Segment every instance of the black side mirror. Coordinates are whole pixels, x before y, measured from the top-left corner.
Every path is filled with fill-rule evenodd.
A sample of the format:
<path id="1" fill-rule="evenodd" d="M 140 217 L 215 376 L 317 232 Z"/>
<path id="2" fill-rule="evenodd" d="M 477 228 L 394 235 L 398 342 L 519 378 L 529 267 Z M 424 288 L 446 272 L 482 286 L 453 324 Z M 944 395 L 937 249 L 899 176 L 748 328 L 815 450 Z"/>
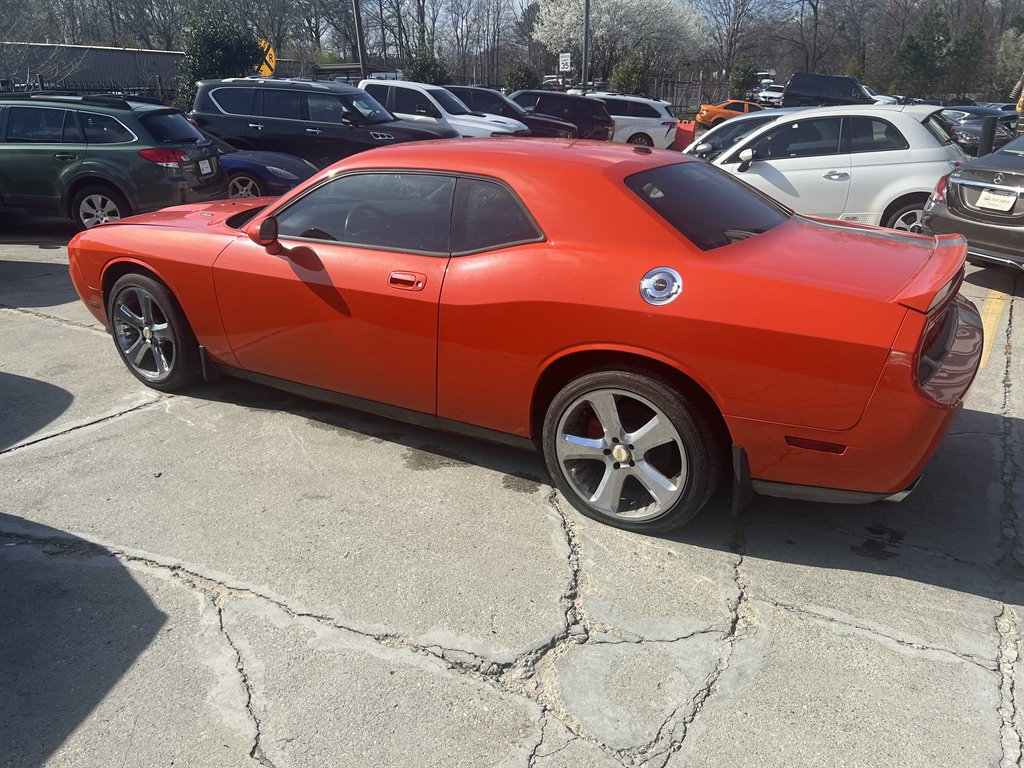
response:
<path id="1" fill-rule="evenodd" d="M 346 125 L 350 127 L 355 127 L 361 125 L 361 123 L 354 115 L 347 113 L 343 113 L 341 117 L 341 122 Z"/>
<path id="2" fill-rule="evenodd" d="M 415 108 L 415 114 L 436 118 L 438 115 L 432 105 L 426 104 L 418 104 Z"/>

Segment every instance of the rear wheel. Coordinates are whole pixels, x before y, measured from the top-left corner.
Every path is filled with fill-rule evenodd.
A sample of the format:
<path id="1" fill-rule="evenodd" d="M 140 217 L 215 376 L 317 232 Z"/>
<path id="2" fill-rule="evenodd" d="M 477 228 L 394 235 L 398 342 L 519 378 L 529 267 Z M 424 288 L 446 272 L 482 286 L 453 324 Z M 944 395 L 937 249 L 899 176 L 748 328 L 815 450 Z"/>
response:
<path id="1" fill-rule="evenodd" d="M 893 213 L 886 222 L 885 226 L 898 230 L 906 231 L 918 234 L 922 232 L 923 214 L 925 204 L 923 201 L 904 206 Z"/>
<path id="2" fill-rule="evenodd" d="M 115 190 L 105 186 L 96 185 L 84 187 L 75 194 L 71 204 L 71 217 L 76 226 L 81 230 L 89 229 L 100 224 L 118 220 L 132 214 L 125 197 Z"/>
<path id="3" fill-rule="evenodd" d="M 166 286 L 144 275 L 130 273 L 118 279 L 112 288 L 107 308 L 116 347 L 124 363 L 137 378 L 148 386 L 161 391 L 177 391 L 195 382 L 200 377 L 200 362 L 197 342 L 180 306 Z"/>
<path id="4" fill-rule="evenodd" d="M 653 147 L 653 140 L 648 135 L 641 133 L 630 136 L 626 142 L 635 145 L 644 146 Z"/>
<path id="5" fill-rule="evenodd" d="M 691 520 L 708 501 L 721 476 L 723 465 L 721 442 L 713 424 L 699 406 L 665 381 L 632 371 L 600 371 L 580 376 L 566 385 L 551 402 L 545 418 L 542 441 L 545 459 L 555 484 L 573 506 L 590 517 L 613 526 L 648 533 L 666 532 Z"/>

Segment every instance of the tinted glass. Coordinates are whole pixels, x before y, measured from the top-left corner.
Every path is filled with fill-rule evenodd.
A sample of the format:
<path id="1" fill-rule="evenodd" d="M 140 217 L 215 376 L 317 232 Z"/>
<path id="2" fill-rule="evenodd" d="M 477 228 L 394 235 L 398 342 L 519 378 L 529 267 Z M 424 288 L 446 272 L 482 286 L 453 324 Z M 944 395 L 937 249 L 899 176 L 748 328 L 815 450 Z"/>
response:
<path id="1" fill-rule="evenodd" d="M 651 118 L 659 118 L 663 116 L 656 108 L 649 104 L 641 102 L 628 102 L 629 106 L 629 115 L 638 117 Z M 742 111 L 741 107 L 738 111 Z"/>
<path id="2" fill-rule="evenodd" d="M 411 251 L 447 254 L 453 192 L 456 182 L 452 177 L 423 174 L 379 173 L 345 176 L 324 184 L 298 200 L 277 216 L 280 236 L 326 241 L 398 251 Z"/>
<path id="3" fill-rule="evenodd" d="M 883 120 L 863 117 L 852 117 L 851 122 L 851 141 L 850 146 L 852 152 L 884 151 L 888 150 L 907 149 L 909 145 L 900 131 L 893 125 Z"/>
<path id="4" fill-rule="evenodd" d="M 827 95 L 831 98 L 840 99 L 856 100 L 865 98 L 861 91 L 853 81 L 841 79 L 829 79 L 826 88 Z"/>
<path id="5" fill-rule="evenodd" d="M 135 139 L 131 132 L 117 120 L 110 116 L 83 112 L 78 114 L 86 142 L 90 144 L 110 144 L 131 142 Z"/>
<path id="6" fill-rule="evenodd" d="M 388 86 L 383 84 L 367 84 L 364 89 L 368 93 L 377 101 L 383 105 L 387 105 L 388 93 Z"/>
<path id="7" fill-rule="evenodd" d="M 764 159 L 778 159 L 838 154 L 840 150 L 840 143 L 842 119 L 837 117 L 822 119 L 790 122 L 758 139 L 752 146 L 757 156 Z"/>
<path id="8" fill-rule="evenodd" d="M 523 92 L 515 95 L 512 100 L 527 110 L 533 110 L 537 104 L 539 96 L 536 92 Z"/>
<path id="9" fill-rule="evenodd" d="M 302 118 L 302 92 L 273 89 L 266 89 L 262 91 L 263 99 L 262 114 L 267 117 L 298 120 Z"/>
<path id="10" fill-rule="evenodd" d="M 788 220 L 789 214 L 729 174 L 703 162 L 689 162 L 665 166 L 626 178 L 626 185 L 670 224 L 699 248 L 706 251 L 733 243 L 773 229 Z"/>
<path id="11" fill-rule="evenodd" d="M 432 88 L 427 90 L 432 97 L 436 100 L 447 113 L 454 115 L 461 115 L 466 114 L 470 111 L 464 103 L 444 88 Z"/>
<path id="12" fill-rule="evenodd" d="M 820 78 L 811 76 L 812 77 L 805 77 L 795 78 L 790 86 L 790 90 L 801 95 L 818 96 L 826 96 L 826 90 L 825 85 Z M 773 86 L 767 90 L 783 90 L 781 87 Z"/>
<path id="13" fill-rule="evenodd" d="M 204 141 L 202 134 L 180 112 L 151 114 L 141 117 L 140 121 L 153 138 L 160 143 L 195 143 Z"/>
<path id="14" fill-rule="evenodd" d="M 746 106 L 748 112 L 755 112 L 762 111 L 762 107 L 754 104 L 747 104 Z"/>
<path id="15" fill-rule="evenodd" d="M 313 121 L 340 124 L 343 116 L 349 111 L 336 95 L 324 94 L 306 94 L 309 119 Z M 350 114 L 353 119 L 357 117 Z"/>
<path id="16" fill-rule="evenodd" d="M 940 144 L 947 145 L 953 143 L 953 135 L 955 128 L 954 124 L 943 116 L 941 112 L 936 112 L 926 117 L 923 123 L 930 133 L 938 140 Z"/>
<path id="17" fill-rule="evenodd" d="M 69 111 L 65 113 L 63 133 L 63 143 L 84 143 L 84 139 L 76 117 L 76 113 Z"/>
<path id="18" fill-rule="evenodd" d="M 452 251 L 457 253 L 502 247 L 540 240 L 542 236 L 523 207 L 508 189 L 496 183 L 475 179 L 462 178 L 458 181 L 454 216 L 452 224 Z"/>
<path id="19" fill-rule="evenodd" d="M 612 115 L 625 116 L 629 114 L 629 102 L 620 99 L 606 98 L 602 98 L 601 100 L 609 114 Z"/>
<path id="20" fill-rule="evenodd" d="M 60 109 L 10 107 L 6 135 L 7 141 L 12 142 L 39 143 L 58 143 L 62 141 L 65 111 Z"/>
<path id="21" fill-rule="evenodd" d="M 743 104 L 739 102 L 729 102 L 723 107 L 727 110 L 737 112 L 743 112 Z"/>
<path id="22" fill-rule="evenodd" d="M 565 114 L 570 121 L 578 119 L 602 119 L 606 121 L 604 106 L 597 102 L 589 102 L 589 100 L 582 100 L 578 101 L 574 99 L 570 101 L 566 104 Z"/>
<path id="23" fill-rule="evenodd" d="M 508 115 L 513 114 L 513 110 L 498 94 L 485 91 L 476 91 L 472 93 L 473 101 L 473 108 L 478 111 L 499 115 Z"/>
<path id="24" fill-rule="evenodd" d="M 413 89 L 399 87 L 395 89 L 395 104 L 394 111 L 399 113 L 412 114 L 416 114 L 417 107 L 425 107 L 431 109 L 433 106 L 430 102 L 429 98 L 418 91 Z"/>
<path id="25" fill-rule="evenodd" d="M 712 159 L 734 145 L 741 139 L 757 129 L 772 121 L 771 112 L 762 116 L 745 120 L 737 120 L 731 119 L 704 135 L 699 143 L 710 143 L 717 150 L 707 157 Z"/>
<path id="26" fill-rule="evenodd" d="M 251 111 L 253 88 L 217 88 L 210 94 L 215 102 L 223 111 L 231 114 L 248 115 Z"/>
<path id="27" fill-rule="evenodd" d="M 350 112 L 354 110 L 361 116 L 365 122 L 373 124 L 392 122 L 396 118 L 369 93 L 356 93 L 354 94 L 346 94 L 338 97 Z"/>

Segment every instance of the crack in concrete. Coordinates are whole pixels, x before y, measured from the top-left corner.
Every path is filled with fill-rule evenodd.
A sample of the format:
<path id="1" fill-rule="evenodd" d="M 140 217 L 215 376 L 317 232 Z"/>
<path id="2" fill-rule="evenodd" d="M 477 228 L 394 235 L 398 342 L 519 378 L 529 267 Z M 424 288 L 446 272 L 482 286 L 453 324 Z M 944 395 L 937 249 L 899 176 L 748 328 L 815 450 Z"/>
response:
<path id="1" fill-rule="evenodd" d="M 150 408 L 166 400 L 166 396 L 155 395 L 154 399 L 113 414 L 94 419 L 84 423 L 76 424 L 60 431 L 40 437 L 12 446 L 0 451 L 1 456 L 44 442 L 93 426 L 114 420 L 133 413 Z"/>
<path id="2" fill-rule="evenodd" d="M 898 645 L 920 651 L 929 651 L 948 655 L 977 666 L 989 672 L 996 671 L 997 667 L 996 660 L 979 657 L 942 646 L 932 646 L 907 640 L 896 636 L 887 634 L 871 627 L 844 620 L 816 611 L 776 600 L 767 595 L 761 595 L 758 599 L 776 607 L 799 616 L 808 617 L 856 630 L 875 637 L 893 642 Z"/>
<path id="3" fill-rule="evenodd" d="M 1020 660 L 1020 620 L 1013 607 L 1003 604 L 1001 613 L 996 617 L 995 625 L 999 638 L 998 670 L 1000 677 L 1000 703 L 998 709 L 1001 724 L 1000 731 L 1002 755 L 999 764 L 999 768 L 1019 768 L 1024 760 L 1024 737 L 1018 729 L 1021 716 L 1020 706 L 1016 694 L 1015 676 L 1016 668 Z"/>
<path id="4" fill-rule="evenodd" d="M 250 757 L 266 768 L 277 768 L 274 764 L 266 755 L 262 746 L 262 723 L 253 708 L 254 688 L 245 668 L 244 661 L 240 650 L 225 627 L 222 596 L 211 596 L 207 594 L 206 596 L 217 611 L 220 631 L 235 655 L 236 667 L 246 694 L 245 709 L 255 728 L 255 733 L 253 746 L 249 753 Z"/>
<path id="5" fill-rule="evenodd" d="M 1021 550 L 1021 522 L 1018 517 L 1020 505 L 1014 503 L 1016 495 L 1015 486 L 1016 471 L 1019 467 L 1015 451 L 1021 446 L 1016 445 L 1014 440 L 1012 410 L 1014 383 L 1013 370 L 1014 372 L 1012 335 L 1015 317 L 1015 301 L 1010 301 L 1005 335 L 1006 351 L 1005 367 L 1003 371 L 1002 436 L 1003 461 L 1001 466 L 1002 504 L 1002 528 L 1005 543 L 1001 559 L 1006 565 L 1019 569 L 1024 566 L 1024 554 Z"/>
<path id="6" fill-rule="evenodd" d="M 103 328 L 92 324 L 71 320 L 35 310 L 0 303 L 0 309 L 3 309 L 41 319 L 53 322 L 66 326 L 88 331 L 99 334 L 103 336 L 109 336 L 108 332 Z"/>

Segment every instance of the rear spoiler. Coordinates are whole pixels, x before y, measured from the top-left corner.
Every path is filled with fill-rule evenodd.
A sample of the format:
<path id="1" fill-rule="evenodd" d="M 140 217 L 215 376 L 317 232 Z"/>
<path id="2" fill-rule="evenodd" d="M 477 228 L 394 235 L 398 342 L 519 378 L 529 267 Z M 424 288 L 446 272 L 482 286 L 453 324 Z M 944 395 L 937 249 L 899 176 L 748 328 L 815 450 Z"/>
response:
<path id="1" fill-rule="evenodd" d="M 898 291 L 895 298 L 899 304 L 924 314 L 942 303 L 959 289 L 962 280 L 961 271 L 967 255 L 967 243 L 963 236 L 955 234 L 936 235 L 932 254 Z"/>

